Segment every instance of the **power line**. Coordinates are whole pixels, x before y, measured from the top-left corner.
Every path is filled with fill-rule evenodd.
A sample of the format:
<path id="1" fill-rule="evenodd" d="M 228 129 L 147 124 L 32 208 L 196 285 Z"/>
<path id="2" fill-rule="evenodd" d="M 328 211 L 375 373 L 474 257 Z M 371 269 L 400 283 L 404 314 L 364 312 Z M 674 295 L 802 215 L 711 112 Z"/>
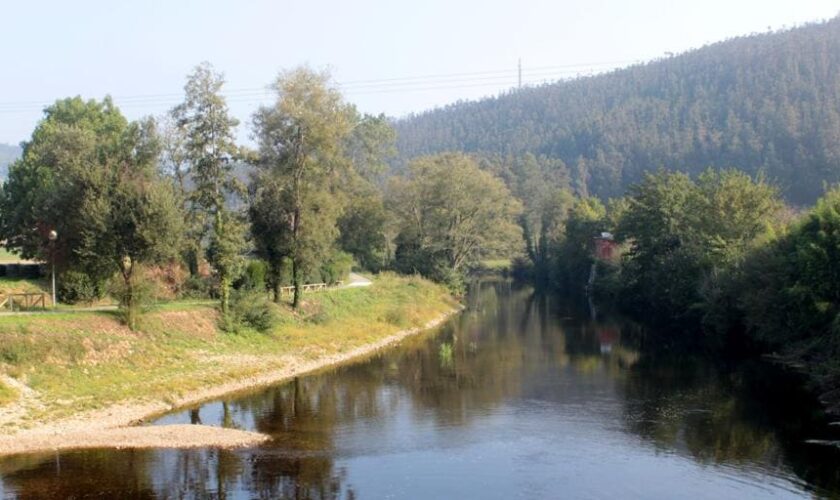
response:
<path id="1" fill-rule="evenodd" d="M 540 83 L 565 77 L 592 74 L 636 61 L 620 61 L 584 64 L 545 66 L 523 70 L 520 61 L 516 69 L 469 72 L 405 77 L 337 82 L 336 86 L 345 93 L 353 95 L 441 90 L 494 86 L 507 86 Z M 126 107 L 174 105 L 182 101 L 183 93 L 142 94 L 112 97 L 122 107 Z M 273 95 L 274 89 L 267 87 L 260 87 L 229 89 L 222 92 L 229 102 L 261 102 L 258 98 Z M 17 102 L 0 102 L 0 113 L 12 113 L 39 110 L 51 103 L 47 101 L 19 101 Z M 587 69 L 587 72 L 574 71 L 575 68 Z"/>

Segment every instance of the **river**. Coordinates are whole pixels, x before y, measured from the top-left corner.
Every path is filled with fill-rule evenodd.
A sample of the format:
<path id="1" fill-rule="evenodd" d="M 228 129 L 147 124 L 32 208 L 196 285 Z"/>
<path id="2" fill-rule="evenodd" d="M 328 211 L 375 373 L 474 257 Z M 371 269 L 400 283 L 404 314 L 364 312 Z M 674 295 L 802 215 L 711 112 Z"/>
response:
<path id="1" fill-rule="evenodd" d="M 468 309 L 436 331 L 419 335 L 373 357 L 264 389 L 163 416 L 149 425 L 193 422 L 255 430 L 273 436 L 271 443 L 252 449 L 138 450 L 101 450 L 23 455 L 0 460 L 0 495 L 4 498 L 181 498 L 188 497 L 265 498 L 427 499 L 638 498 L 807 498 L 840 496 L 840 426 L 832 425 L 800 376 L 759 360 L 734 365 L 664 349 L 639 349 L 642 332 L 631 324 L 606 316 L 594 319 L 586 305 L 494 280 L 477 283 L 468 298 Z"/>

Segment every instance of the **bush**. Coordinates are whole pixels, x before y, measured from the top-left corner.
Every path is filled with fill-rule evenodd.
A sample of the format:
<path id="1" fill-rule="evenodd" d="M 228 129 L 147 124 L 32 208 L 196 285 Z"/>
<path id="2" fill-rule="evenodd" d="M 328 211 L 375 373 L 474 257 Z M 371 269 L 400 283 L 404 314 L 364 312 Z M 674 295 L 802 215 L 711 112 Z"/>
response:
<path id="1" fill-rule="evenodd" d="M 142 273 L 137 273 L 132 279 L 132 285 L 129 289 L 121 275 L 116 275 L 111 279 L 108 289 L 110 295 L 118 300 L 120 308 L 119 309 L 121 320 L 133 330 L 137 328 L 137 320 L 146 307 L 154 301 L 156 289 L 156 282 L 148 278 Z"/>
<path id="2" fill-rule="evenodd" d="M 91 303 L 102 298 L 103 292 L 101 284 L 94 281 L 91 277 L 84 273 L 70 270 L 63 273 L 57 278 L 57 293 L 59 301 L 66 304 Z"/>
<path id="3" fill-rule="evenodd" d="M 264 333 L 274 328 L 280 321 L 274 305 L 270 302 L 266 293 L 242 290 L 236 290 L 232 293 L 229 313 L 222 318 L 221 329 L 230 332 L 239 332 L 244 326 Z"/>
<path id="4" fill-rule="evenodd" d="M 331 285 L 347 279 L 354 263 L 353 258 L 350 254 L 338 251 L 332 254 L 328 260 L 323 263 L 320 270 L 320 281 Z"/>
<path id="5" fill-rule="evenodd" d="M 261 260 L 249 260 L 245 267 L 243 274 L 236 285 L 236 288 L 247 290 L 262 291 L 266 290 L 266 279 L 268 272 L 268 266 L 266 262 Z"/>
<path id="6" fill-rule="evenodd" d="M 153 296 L 155 300 L 171 300 L 183 295 L 184 291 L 185 283 L 189 277 L 188 271 L 184 265 L 179 262 L 171 262 L 169 263 L 151 266 L 143 266 L 141 272 L 143 275 L 143 279 L 149 281 L 153 288 Z"/>
<path id="7" fill-rule="evenodd" d="M 180 297 L 188 299 L 203 299 L 212 298 L 214 295 L 214 283 L 212 277 L 196 276 L 189 276 L 184 282 L 180 292 Z"/>

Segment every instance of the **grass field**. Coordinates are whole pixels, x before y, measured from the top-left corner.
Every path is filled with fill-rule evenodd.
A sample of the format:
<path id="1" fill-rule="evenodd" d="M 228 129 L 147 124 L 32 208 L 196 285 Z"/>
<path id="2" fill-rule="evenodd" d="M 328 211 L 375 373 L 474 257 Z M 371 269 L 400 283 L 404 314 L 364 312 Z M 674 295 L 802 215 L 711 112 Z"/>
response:
<path id="1" fill-rule="evenodd" d="M 215 304 L 207 301 L 175 302 L 154 307 L 142 317 L 140 331 L 132 332 L 120 323 L 115 312 L 54 312 L 34 315 L 0 316 L 0 374 L 13 378 L 27 387 L 28 401 L 10 388 L 0 388 L 0 404 L 24 406 L 23 418 L 2 425 L 3 432 L 119 402 L 173 398 L 190 391 L 282 367 L 290 362 L 311 360 L 322 356 L 341 353 L 382 339 L 400 330 L 421 325 L 453 308 L 455 304 L 443 288 L 422 279 L 382 274 L 371 287 L 336 290 L 308 296 L 298 312 L 286 306 L 277 306 L 280 324 L 267 334 L 248 330 L 234 334 L 220 332 Z"/>
<path id="2" fill-rule="evenodd" d="M 13 277 L 0 277 L 0 293 L 36 293 L 41 292 L 48 293 L 48 285 L 45 279 L 38 280 L 34 279 Z"/>
<path id="3" fill-rule="evenodd" d="M 0 247 L 0 263 L 4 263 L 24 261 L 19 256 L 11 252 L 4 247 Z"/>

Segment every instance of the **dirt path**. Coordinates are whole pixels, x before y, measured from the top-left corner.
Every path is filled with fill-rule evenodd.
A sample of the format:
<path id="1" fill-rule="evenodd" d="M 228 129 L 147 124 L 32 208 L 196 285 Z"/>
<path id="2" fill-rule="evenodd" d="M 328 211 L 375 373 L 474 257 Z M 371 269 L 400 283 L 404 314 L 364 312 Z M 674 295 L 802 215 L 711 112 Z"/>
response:
<path id="1" fill-rule="evenodd" d="M 185 447 L 227 447 L 259 444 L 270 438 L 266 435 L 220 428 L 196 425 L 176 426 L 137 426 L 138 422 L 180 407 L 220 398 L 231 393 L 262 387 L 327 367 L 351 361 L 392 345 L 407 337 L 435 327 L 460 310 L 454 309 L 420 327 L 401 331 L 381 340 L 343 353 L 325 356 L 312 360 L 290 358 L 283 368 L 266 372 L 188 394 L 169 404 L 162 401 L 150 402 L 127 403 L 83 414 L 70 419 L 51 422 L 7 435 L 0 436 L 0 455 L 53 450 L 113 447 L 121 448 L 148 447 L 180 448 Z"/>
<path id="2" fill-rule="evenodd" d="M 359 274 L 351 272 L 349 276 L 348 284 L 347 282 L 344 286 L 344 288 L 350 288 L 371 286 L 373 283 L 372 281 Z"/>

